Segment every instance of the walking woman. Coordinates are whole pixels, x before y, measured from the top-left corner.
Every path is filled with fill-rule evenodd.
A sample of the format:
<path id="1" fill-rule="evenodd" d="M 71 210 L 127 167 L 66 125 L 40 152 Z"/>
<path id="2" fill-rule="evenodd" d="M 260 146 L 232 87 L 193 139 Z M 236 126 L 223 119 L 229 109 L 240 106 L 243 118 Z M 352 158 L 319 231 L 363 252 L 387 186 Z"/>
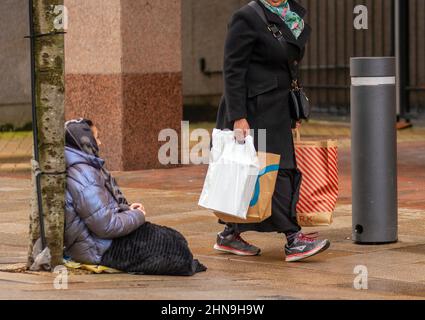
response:
<path id="1" fill-rule="evenodd" d="M 289 94 L 292 79 L 291 75 L 296 71 L 305 51 L 305 46 L 312 30 L 303 20 L 306 10 L 294 0 L 258 0 L 241 8 L 234 14 L 230 23 L 225 46 L 224 71 L 225 92 L 220 104 L 217 119 L 217 128 L 234 130 L 236 140 L 241 141 L 253 130 L 266 129 L 266 146 L 260 146 L 256 138 L 256 146 L 258 150 L 281 155 L 280 168 L 272 201 L 272 216 L 264 222 L 255 224 L 227 224 L 224 231 L 217 236 L 216 250 L 247 256 L 259 255 L 261 250 L 245 241 L 240 234 L 248 231 L 284 233 L 288 242 L 285 247 L 286 261 L 291 262 L 302 260 L 322 252 L 329 248 L 330 244 L 329 240 L 317 240 L 317 234 L 303 234 L 297 220 L 296 210 L 301 182 L 301 172 L 297 169 L 292 132 L 295 122 L 291 117 Z M 271 30 L 282 34 L 285 41 L 281 44 Z"/>

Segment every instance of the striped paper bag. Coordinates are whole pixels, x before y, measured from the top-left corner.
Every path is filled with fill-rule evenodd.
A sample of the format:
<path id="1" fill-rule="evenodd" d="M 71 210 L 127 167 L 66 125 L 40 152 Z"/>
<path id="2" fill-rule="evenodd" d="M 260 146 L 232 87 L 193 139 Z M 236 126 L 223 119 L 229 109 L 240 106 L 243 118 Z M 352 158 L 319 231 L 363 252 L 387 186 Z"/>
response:
<path id="1" fill-rule="evenodd" d="M 296 130 L 297 137 L 295 145 L 296 147 L 296 157 L 299 170 L 302 172 L 302 183 L 300 193 L 300 198 L 297 207 L 298 220 L 301 226 L 307 227 L 316 226 L 328 226 L 332 223 L 338 197 L 338 160 L 337 155 L 338 149 L 336 140 L 308 141 L 301 141 L 299 130 Z"/>

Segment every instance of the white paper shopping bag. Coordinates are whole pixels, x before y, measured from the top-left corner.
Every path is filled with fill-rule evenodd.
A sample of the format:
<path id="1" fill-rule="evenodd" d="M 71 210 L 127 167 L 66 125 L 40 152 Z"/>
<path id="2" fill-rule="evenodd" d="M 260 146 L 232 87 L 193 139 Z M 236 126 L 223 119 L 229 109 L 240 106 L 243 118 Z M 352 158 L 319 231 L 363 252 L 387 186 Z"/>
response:
<path id="1" fill-rule="evenodd" d="M 211 151 L 209 167 L 201 196 L 199 201 L 199 205 L 206 208 L 244 219 L 246 219 L 248 210 L 254 191 L 259 172 L 259 162 L 252 137 L 248 136 L 243 145 L 234 140 L 234 133 L 231 131 L 223 131 L 215 129 L 213 133 L 213 146 Z"/>

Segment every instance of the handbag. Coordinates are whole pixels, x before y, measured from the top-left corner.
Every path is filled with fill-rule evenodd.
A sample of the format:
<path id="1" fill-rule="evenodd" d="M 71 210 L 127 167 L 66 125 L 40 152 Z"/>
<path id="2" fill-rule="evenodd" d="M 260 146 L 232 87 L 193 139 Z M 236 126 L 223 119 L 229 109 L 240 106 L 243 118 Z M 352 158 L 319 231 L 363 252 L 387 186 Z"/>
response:
<path id="1" fill-rule="evenodd" d="M 295 62 L 292 68 L 288 61 L 288 69 L 290 73 L 291 81 L 291 87 L 289 97 L 289 103 L 291 111 L 291 116 L 293 120 L 298 121 L 305 119 L 306 121 L 310 116 L 311 110 L 309 100 L 305 92 L 300 84 L 298 77 L 298 64 L 299 63 Z M 275 24 L 269 24 L 267 19 L 260 5 L 255 1 L 251 1 L 249 5 L 260 17 L 267 26 L 268 29 L 283 47 L 285 40 L 282 33 L 279 29 Z"/>
<path id="2" fill-rule="evenodd" d="M 310 116 L 310 105 L 309 100 L 303 88 L 299 85 L 299 81 L 296 79 L 292 80 L 290 92 L 290 99 L 289 104 L 290 102 L 291 115 L 292 119 L 298 122 L 298 121 L 303 120 L 307 120 Z"/>

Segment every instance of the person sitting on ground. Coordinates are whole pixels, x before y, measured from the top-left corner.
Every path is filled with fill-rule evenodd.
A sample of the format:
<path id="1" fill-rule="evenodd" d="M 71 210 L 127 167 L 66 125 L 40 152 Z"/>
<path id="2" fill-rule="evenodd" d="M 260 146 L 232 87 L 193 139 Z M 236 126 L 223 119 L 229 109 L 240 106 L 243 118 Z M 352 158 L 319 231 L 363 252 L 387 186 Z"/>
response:
<path id="1" fill-rule="evenodd" d="M 129 204 L 119 188 L 115 180 L 105 168 L 105 162 L 99 156 L 99 145 L 98 130 L 91 120 L 84 119 L 68 121 L 65 125 L 66 134 L 65 139 L 66 144 L 65 155 L 67 170 L 67 182 L 65 204 L 65 249 L 64 254 L 77 262 L 105 266 L 129 273 L 159 275 L 180 275 L 187 276 L 207 270 L 198 260 L 194 260 L 185 238 L 178 232 L 172 229 L 147 222 L 145 217 L 146 213 L 144 206 L 139 203 Z"/>

